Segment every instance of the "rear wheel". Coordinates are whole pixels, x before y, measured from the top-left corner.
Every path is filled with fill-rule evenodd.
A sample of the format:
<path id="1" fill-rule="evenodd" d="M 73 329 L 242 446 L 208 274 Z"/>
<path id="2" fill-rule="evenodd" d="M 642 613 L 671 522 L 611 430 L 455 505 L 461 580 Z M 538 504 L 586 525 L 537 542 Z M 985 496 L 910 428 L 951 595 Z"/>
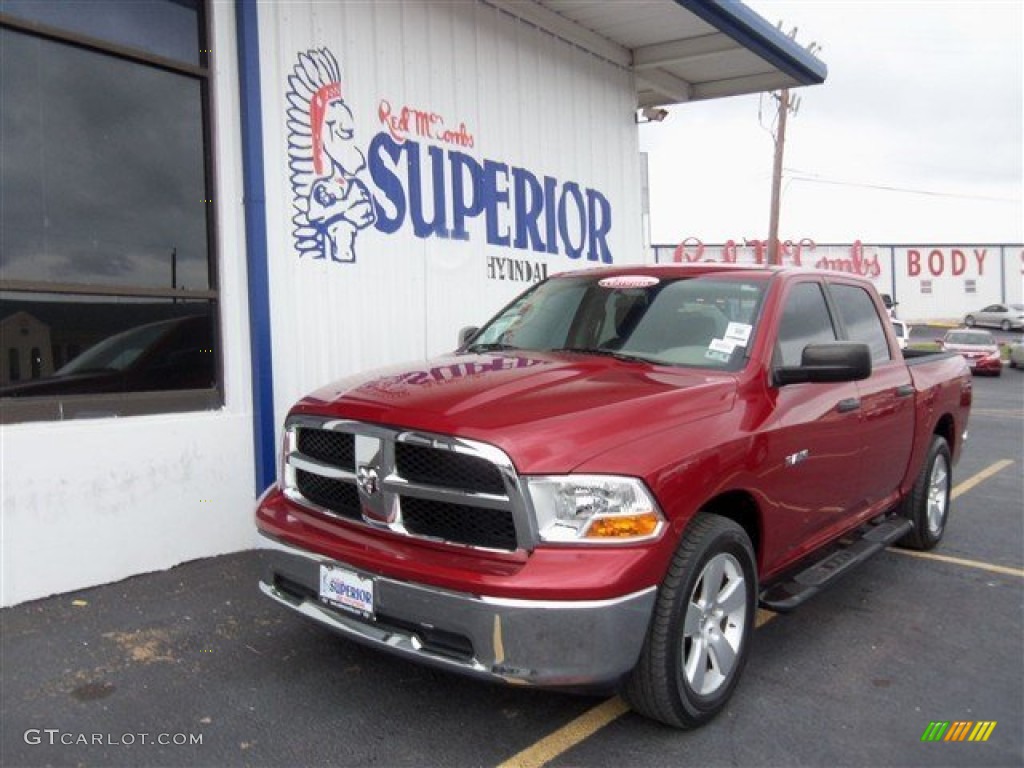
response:
<path id="1" fill-rule="evenodd" d="M 637 712 L 675 727 L 692 728 L 709 721 L 723 709 L 738 682 L 747 659 L 756 608 L 757 580 L 753 550 L 746 532 L 733 521 L 709 513 L 698 517 L 687 531 L 662 583 L 641 657 L 622 694 Z"/>
<path id="2" fill-rule="evenodd" d="M 913 530 L 900 541 L 900 545 L 919 550 L 931 550 L 941 541 L 948 517 L 951 492 L 951 461 L 949 448 L 945 439 L 937 435 L 932 437 L 926 460 L 905 503 L 903 513 L 913 524 Z"/>

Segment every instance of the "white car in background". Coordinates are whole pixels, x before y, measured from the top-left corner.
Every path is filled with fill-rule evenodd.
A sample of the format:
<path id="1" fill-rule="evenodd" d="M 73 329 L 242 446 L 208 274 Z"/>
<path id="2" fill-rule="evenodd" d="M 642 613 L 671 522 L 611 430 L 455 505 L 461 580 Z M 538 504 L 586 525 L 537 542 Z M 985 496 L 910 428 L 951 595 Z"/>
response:
<path id="1" fill-rule="evenodd" d="M 997 327 L 1004 331 L 1024 329 L 1024 304 L 993 304 L 975 312 L 966 315 L 964 319 L 964 325 L 971 328 L 975 325 Z"/>
<path id="2" fill-rule="evenodd" d="M 899 347 L 902 351 L 907 348 L 912 328 L 902 321 L 895 319 L 891 319 L 892 326 L 898 341 Z"/>

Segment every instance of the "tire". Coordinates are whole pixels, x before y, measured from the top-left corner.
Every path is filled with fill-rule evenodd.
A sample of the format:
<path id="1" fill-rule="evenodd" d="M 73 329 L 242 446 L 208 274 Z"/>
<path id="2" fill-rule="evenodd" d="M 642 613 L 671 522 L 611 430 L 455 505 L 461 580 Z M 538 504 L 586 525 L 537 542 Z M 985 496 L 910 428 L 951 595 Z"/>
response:
<path id="1" fill-rule="evenodd" d="M 969 328 L 973 327 L 975 324 L 975 317 L 969 315 L 964 318 L 964 325 Z"/>
<path id="2" fill-rule="evenodd" d="M 905 547 L 920 550 L 931 550 L 941 541 L 947 523 L 951 496 L 951 458 L 948 444 L 944 438 L 934 435 L 932 439 L 925 462 L 904 505 L 902 514 L 910 520 L 914 527 L 899 543 Z"/>
<path id="3" fill-rule="evenodd" d="M 719 515 L 701 514 L 688 528 L 673 558 L 661 586 L 640 659 L 627 681 L 622 695 L 638 713 L 677 728 L 692 728 L 708 722 L 724 708 L 739 680 L 747 660 L 755 621 L 757 578 L 753 548 L 745 531 L 736 523 Z"/>

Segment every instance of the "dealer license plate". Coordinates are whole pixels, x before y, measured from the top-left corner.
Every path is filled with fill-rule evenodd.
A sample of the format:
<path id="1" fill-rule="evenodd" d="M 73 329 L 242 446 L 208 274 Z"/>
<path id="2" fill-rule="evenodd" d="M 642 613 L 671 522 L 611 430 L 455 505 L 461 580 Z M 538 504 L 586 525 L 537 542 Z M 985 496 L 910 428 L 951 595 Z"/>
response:
<path id="1" fill-rule="evenodd" d="M 373 618 L 374 610 L 374 581 L 370 578 L 364 578 L 350 570 L 321 563 L 319 597 L 325 602 L 334 607 L 357 614 L 366 618 Z"/>

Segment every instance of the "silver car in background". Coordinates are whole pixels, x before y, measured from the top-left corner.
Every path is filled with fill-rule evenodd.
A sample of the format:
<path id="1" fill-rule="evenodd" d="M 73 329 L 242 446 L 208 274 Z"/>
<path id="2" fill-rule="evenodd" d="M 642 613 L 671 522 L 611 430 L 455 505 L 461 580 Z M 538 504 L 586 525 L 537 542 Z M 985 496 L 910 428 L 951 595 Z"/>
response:
<path id="1" fill-rule="evenodd" d="M 992 304 L 980 310 L 966 315 L 964 319 L 964 325 L 971 328 L 975 325 L 997 327 L 1004 331 L 1008 331 L 1012 329 L 1024 329 L 1024 304 Z"/>

